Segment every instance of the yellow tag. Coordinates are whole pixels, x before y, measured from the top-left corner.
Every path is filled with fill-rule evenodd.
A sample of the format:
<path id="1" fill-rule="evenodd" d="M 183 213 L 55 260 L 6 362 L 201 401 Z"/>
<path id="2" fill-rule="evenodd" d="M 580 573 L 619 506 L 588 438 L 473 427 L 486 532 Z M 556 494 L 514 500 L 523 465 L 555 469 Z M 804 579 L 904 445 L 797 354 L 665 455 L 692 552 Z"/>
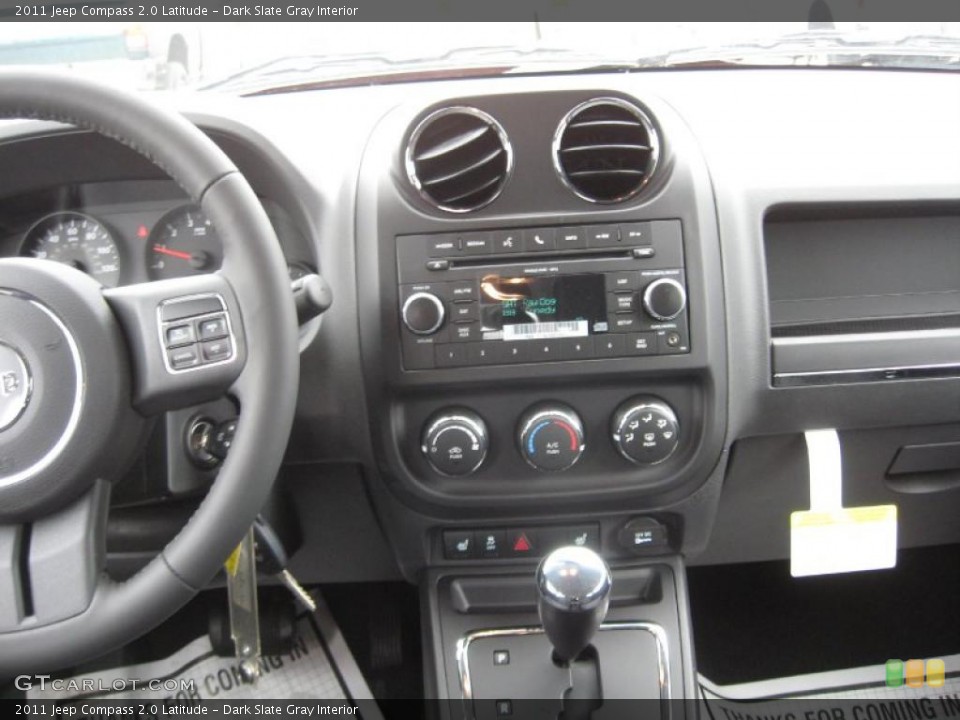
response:
<path id="1" fill-rule="evenodd" d="M 227 572 L 231 577 L 235 577 L 237 572 L 242 545 L 238 545 L 226 560 L 224 566 Z"/>
<path id="2" fill-rule="evenodd" d="M 799 511 L 791 514 L 791 576 L 798 577 L 891 568 L 896 566 L 897 532 L 897 507 L 892 505 L 844 508 L 826 511 Z"/>

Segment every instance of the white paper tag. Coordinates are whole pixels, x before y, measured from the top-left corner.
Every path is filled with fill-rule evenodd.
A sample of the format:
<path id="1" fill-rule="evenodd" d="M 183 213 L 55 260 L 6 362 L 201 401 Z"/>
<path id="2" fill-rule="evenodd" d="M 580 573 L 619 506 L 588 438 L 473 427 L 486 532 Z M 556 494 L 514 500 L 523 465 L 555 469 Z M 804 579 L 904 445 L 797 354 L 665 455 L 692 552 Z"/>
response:
<path id="1" fill-rule="evenodd" d="M 893 505 L 847 508 L 842 508 L 842 463 L 839 439 L 835 430 L 819 430 L 806 432 L 810 472 L 811 510 L 791 513 L 791 576 L 798 577 L 891 568 L 896 566 L 897 534 L 897 507 Z"/>

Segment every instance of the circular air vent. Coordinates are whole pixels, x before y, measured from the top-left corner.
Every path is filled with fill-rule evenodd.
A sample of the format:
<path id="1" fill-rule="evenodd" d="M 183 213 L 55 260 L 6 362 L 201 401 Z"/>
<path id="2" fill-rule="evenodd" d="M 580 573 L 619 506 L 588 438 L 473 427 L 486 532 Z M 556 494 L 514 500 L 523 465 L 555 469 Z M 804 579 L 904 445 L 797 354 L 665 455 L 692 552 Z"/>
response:
<path id="1" fill-rule="evenodd" d="M 432 113 L 419 124 L 412 134 L 406 149 L 405 162 L 409 180 L 425 199 L 445 211 L 463 213 L 479 209 L 489 204 L 500 194 L 512 169 L 512 151 L 505 133 L 499 123 L 486 113 L 471 107 L 448 107 Z"/>
<path id="2" fill-rule="evenodd" d="M 648 182 L 656 168 L 659 154 L 659 143 L 656 131 L 649 117 L 636 106 L 616 98 L 598 98 L 577 106 L 561 122 L 555 135 L 553 147 L 555 168 L 564 182 L 580 198 L 597 203 L 612 203 L 624 201 L 636 195 Z"/>

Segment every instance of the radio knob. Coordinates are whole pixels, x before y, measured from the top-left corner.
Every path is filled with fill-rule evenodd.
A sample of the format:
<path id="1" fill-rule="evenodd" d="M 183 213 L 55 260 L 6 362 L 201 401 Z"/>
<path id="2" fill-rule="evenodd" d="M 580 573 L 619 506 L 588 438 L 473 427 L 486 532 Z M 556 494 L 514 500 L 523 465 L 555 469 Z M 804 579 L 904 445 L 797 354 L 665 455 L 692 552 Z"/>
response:
<path id="1" fill-rule="evenodd" d="M 640 396 L 623 403 L 614 413 L 611 429 L 614 444 L 623 457 L 637 465 L 653 465 L 663 462 L 675 452 L 679 444 L 679 424 L 673 409 L 665 402 L 653 396 Z"/>
<path id="2" fill-rule="evenodd" d="M 585 448 L 582 422 L 576 412 L 567 406 L 551 403 L 536 406 L 528 410 L 520 419 L 518 440 L 522 457 L 535 469 L 543 471 L 561 471 L 573 466 L 580 458 Z"/>
<path id="3" fill-rule="evenodd" d="M 425 292 L 417 292 L 407 298 L 402 307 L 402 318 L 405 325 L 411 332 L 420 335 L 429 335 L 435 333 L 442 327 L 445 317 L 445 308 L 443 302 L 435 295 Z"/>
<path id="4" fill-rule="evenodd" d="M 485 459 L 489 446 L 486 424 L 480 416 L 470 410 L 459 408 L 449 408 L 436 413 L 426 425 L 423 433 L 421 449 L 431 466 L 439 473 L 449 476 L 466 476 L 476 471 Z"/>
<path id="5" fill-rule="evenodd" d="M 661 278 L 649 284 L 644 291 L 642 301 L 646 312 L 657 320 L 666 321 L 672 320 L 682 313 L 686 305 L 686 292 L 682 284 L 672 278 Z"/>

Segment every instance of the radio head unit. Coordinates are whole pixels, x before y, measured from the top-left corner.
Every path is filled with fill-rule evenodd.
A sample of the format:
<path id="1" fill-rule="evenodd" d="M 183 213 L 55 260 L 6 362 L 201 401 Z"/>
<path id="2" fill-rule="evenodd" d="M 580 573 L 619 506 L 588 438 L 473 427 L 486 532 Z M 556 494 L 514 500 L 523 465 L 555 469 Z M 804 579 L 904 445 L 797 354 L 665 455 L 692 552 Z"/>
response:
<path id="1" fill-rule="evenodd" d="M 681 226 L 677 219 L 633 223 L 560 228 L 527 228 L 444 234 L 400 236 L 396 238 L 399 285 L 399 317 L 405 370 L 520 363 L 591 360 L 618 357 L 688 353 L 690 349 Z"/>

